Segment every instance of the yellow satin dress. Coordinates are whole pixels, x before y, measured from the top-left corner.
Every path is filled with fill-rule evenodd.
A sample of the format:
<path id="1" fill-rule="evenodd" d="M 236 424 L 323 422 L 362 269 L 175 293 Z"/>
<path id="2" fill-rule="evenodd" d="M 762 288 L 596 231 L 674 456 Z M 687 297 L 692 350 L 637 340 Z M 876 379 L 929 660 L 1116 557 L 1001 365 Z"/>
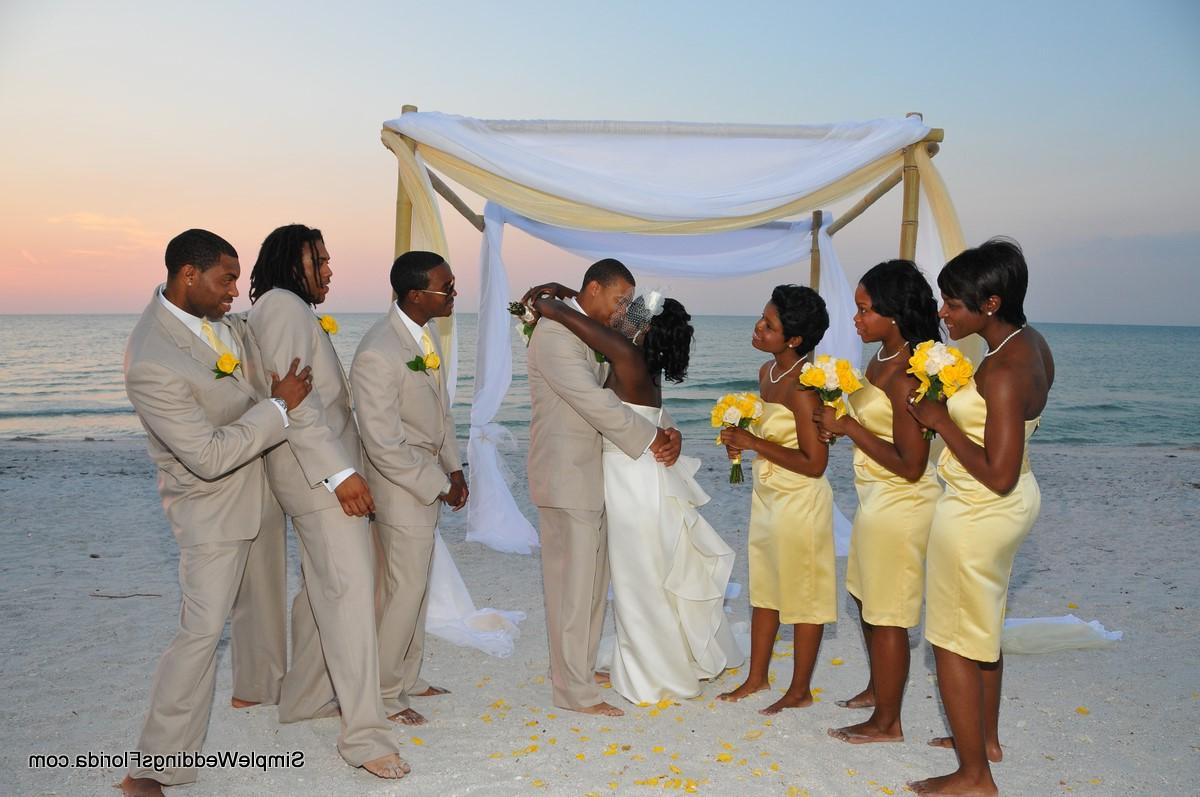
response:
<path id="1" fill-rule="evenodd" d="M 835 550 L 833 537 L 832 492 L 826 477 L 812 478 L 796 473 L 756 456 L 753 463 L 753 489 L 748 541 L 750 603 L 754 607 L 778 610 L 781 624 L 823 624 L 837 621 Z M 763 415 L 753 430 L 759 437 L 789 448 L 798 448 L 795 418 L 790 408 L 780 404 L 764 402 Z"/>
<path id="2" fill-rule="evenodd" d="M 862 603 L 862 618 L 871 625 L 910 628 L 919 624 L 924 587 L 926 550 L 935 507 L 942 493 L 932 462 L 918 481 L 911 482 L 895 474 L 856 447 L 853 462 L 859 505 L 854 521 L 846 572 L 846 589 Z M 885 392 L 864 379 L 862 388 L 847 397 L 854 416 L 866 430 L 889 443 L 893 442 L 893 405 Z"/>
<path id="3" fill-rule="evenodd" d="M 927 589 L 925 637 L 932 644 L 978 662 L 998 661 L 1008 587 L 1016 551 L 1032 528 L 1040 509 L 1040 490 L 1028 459 L 1028 441 L 1040 423 L 1040 417 L 1025 422 L 1025 447 L 1018 484 L 1006 495 L 997 494 L 976 480 L 947 448 L 940 455 L 938 469 L 946 488 L 936 507 L 927 550 Z M 987 404 L 972 382 L 946 401 L 951 420 L 974 442 L 983 446 Z"/>

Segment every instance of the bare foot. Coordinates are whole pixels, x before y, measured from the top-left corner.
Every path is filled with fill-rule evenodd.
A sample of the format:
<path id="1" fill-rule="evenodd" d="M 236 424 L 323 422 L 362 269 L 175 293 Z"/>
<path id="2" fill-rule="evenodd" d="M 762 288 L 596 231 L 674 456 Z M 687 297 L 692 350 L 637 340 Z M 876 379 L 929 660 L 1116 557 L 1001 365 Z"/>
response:
<path id="1" fill-rule="evenodd" d="M 834 701 L 840 707 L 855 709 L 866 708 L 874 708 L 875 702 L 873 691 L 869 689 L 865 689 L 858 694 L 848 699 Z"/>
<path id="2" fill-rule="evenodd" d="M 1000 763 L 1003 759 L 1003 754 L 1002 749 L 998 743 L 993 744 L 989 742 L 985 746 L 985 752 L 990 763 Z M 948 749 L 954 749 L 955 745 L 952 737 L 936 737 L 929 740 L 927 744 L 932 747 Z"/>
<path id="3" fill-rule="evenodd" d="M 134 778 L 128 775 L 114 787 L 120 789 L 125 797 L 164 797 L 161 784 L 151 778 Z"/>
<path id="4" fill-rule="evenodd" d="M 759 711 L 760 714 L 769 716 L 777 714 L 785 709 L 792 708 L 802 708 L 812 706 L 814 701 L 811 692 L 805 691 L 804 693 L 798 694 L 787 693 L 773 704 Z"/>
<path id="5" fill-rule="evenodd" d="M 904 737 L 898 728 L 885 730 L 876 727 L 870 720 L 854 725 L 828 729 L 827 734 L 833 738 L 852 744 L 859 744 L 893 742 L 904 742 Z"/>
<path id="6" fill-rule="evenodd" d="M 611 683 L 611 678 L 609 673 L 603 672 L 594 672 L 594 681 L 598 684 L 607 684 Z"/>
<path id="7" fill-rule="evenodd" d="M 409 696 L 422 697 L 430 697 L 442 695 L 451 693 L 449 690 L 441 687 L 431 685 L 427 689 L 422 692 L 411 695 Z"/>
<path id="8" fill-rule="evenodd" d="M 603 701 L 595 705 L 572 710 L 585 714 L 615 717 L 624 716 L 624 711 Z"/>
<path id="9" fill-rule="evenodd" d="M 365 762 L 362 767 L 375 776 L 385 779 L 398 779 L 402 778 L 411 771 L 410 766 L 396 752 L 382 757 Z"/>
<path id="10" fill-rule="evenodd" d="M 240 699 L 235 696 L 231 698 L 231 706 L 235 709 L 244 709 L 260 705 L 260 701 L 248 701 Z"/>
<path id="11" fill-rule="evenodd" d="M 412 708 L 408 708 L 387 717 L 389 720 L 408 726 L 417 726 L 426 724 L 426 718 Z"/>
<path id="12" fill-rule="evenodd" d="M 956 797 L 996 797 L 999 793 L 998 789 L 992 779 L 989 771 L 985 771 L 979 779 L 968 778 L 957 772 L 948 775 L 907 783 L 908 787 L 918 795 L 952 795 Z"/>
<path id="13" fill-rule="evenodd" d="M 765 681 L 755 683 L 748 680 L 732 691 L 717 695 L 717 699 L 726 702 L 737 702 L 757 692 L 770 689 L 769 683 Z"/>

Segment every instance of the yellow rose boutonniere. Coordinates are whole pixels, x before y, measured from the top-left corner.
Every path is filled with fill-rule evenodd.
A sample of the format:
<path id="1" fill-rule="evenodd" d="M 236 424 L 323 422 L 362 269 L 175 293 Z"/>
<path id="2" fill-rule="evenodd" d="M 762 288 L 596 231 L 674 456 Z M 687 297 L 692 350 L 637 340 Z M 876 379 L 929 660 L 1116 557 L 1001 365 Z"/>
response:
<path id="1" fill-rule="evenodd" d="M 234 372 L 240 365 L 240 361 L 232 354 L 227 352 L 223 354 L 218 358 L 212 371 L 216 379 L 231 377 L 235 379 Z"/>
<path id="2" fill-rule="evenodd" d="M 440 368 L 440 357 L 435 353 L 432 352 L 423 356 L 418 356 L 414 358 L 406 364 L 409 369 L 417 372 L 436 371 Z"/>
<path id="3" fill-rule="evenodd" d="M 319 324 L 324 331 L 330 335 L 334 335 L 338 333 L 338 324 L 336 320 L 333 316 L 327 314 L 319 317 Z"/>

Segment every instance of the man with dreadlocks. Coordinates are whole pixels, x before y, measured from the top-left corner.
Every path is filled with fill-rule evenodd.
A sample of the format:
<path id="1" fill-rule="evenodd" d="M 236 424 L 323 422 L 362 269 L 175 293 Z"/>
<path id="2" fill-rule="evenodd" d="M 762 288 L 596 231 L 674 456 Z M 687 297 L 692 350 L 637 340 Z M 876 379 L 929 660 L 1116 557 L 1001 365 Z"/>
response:
<path id="1" fill-rule="evenodd" d="M 331 316 L 317 317 L 313 308 L 324 301 L 332 275 L 329 254 L 320 231 L 296 223 L 274 230 L 264 241 L 251 275 L 249 325 L 259 347 L 265 367 L 279 371 L 276 360 L 297 357 L 312 366 L 313 392 L 291 415 L 286 444 L 273 449 L 266 460 L 270 484 L 299 537 L 302 563 L 302 585 L 292 605 L 292 663 L 283 680 L 278 717 L 284 723 L 341 713 L 343 723 L 337 749 L 347 762 L 383 778 L 402 778 L 410 769 L 401 757 L 381 700 L 376 629 L 374 620 L 373 563 L 368 517 L 374 510 L 373 500 L 363 475 L 360 442 L 351 407 L 349 385 L 330 338 L 338 329 Z"/>

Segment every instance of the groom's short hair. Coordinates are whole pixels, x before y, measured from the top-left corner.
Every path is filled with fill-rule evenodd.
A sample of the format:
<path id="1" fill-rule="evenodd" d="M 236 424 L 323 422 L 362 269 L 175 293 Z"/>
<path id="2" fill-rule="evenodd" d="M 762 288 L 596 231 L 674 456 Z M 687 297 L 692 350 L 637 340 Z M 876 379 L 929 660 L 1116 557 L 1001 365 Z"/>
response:
<path id="1" fill-rule="evenodd" d="M 614 258 L 606 258 L 592 264 L 585 273 L 582 281 L 581 290 L 594 281 L 606 287 L 618 280 L 623 280 L 631 285 L 636 285 L 634 276 L 624 264 Z"/>
<path id="2" fill-rule="evenodd" d="M 390 274 L 390 281 L 397 300 L 403 304 L 409 291 L 427 289 L 429 284 L 429 272 L 446 261 L 441 255 L 433 252 L 415 250 L 403 253 L 395 259 Z"/>
<path id="3" fill-rule="evenodd" d="M 185 265 L 192 265 L 202 272 L 207 270 L 218 263 L 221 256 L 238 257 L 236 250 L 228 241 L 209 231 L 201 229 L 189 229 L 173 238 L 167 245 L 164 258 L 168 275 L 173 276 Z"/>

